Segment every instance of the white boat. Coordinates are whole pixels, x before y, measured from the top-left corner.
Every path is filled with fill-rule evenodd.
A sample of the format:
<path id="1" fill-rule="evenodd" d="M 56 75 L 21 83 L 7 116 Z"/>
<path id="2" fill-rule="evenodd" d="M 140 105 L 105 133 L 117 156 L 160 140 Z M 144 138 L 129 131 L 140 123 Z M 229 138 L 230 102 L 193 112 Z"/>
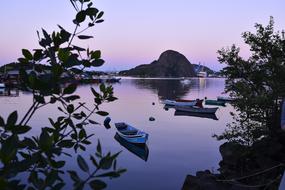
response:
<path id="1" fill-rule="evenodd" d="M 197 73 L 197 76 L 203 78 L 207 77 L 207 72 L 203 71 L 201 71 Z"/>
<path id="2" fill-rule="evenodd" d="M 217 99 L 219 101 L 233 101 L 234 99 L 230 97 L 228 97 L 218 96 Z"/>
<path id="3" fill-rule="evenodd" d="M 145 144 L 147 142 L 148 138 L 148 134 L 129 125 L 123 122 L 119 122 L 121 123 L 115 123 L 115 127 L 116 127 L 118 131 L 117 134 L 121 137 L 125 139 L 127 141 L 131 143 L 140 144 Z"/>
<path id="4" fill-rule="evenodd" d="M 187 100 L 189 101 L 183 100 L 171 100 L 165 99 L 167 100 L 162 101 L 163 104 L 171 106 L 195 106 L 197 102 L 196 100 Z"/>
<path id="5" fill-rule="evenodd" d="M 181 111 L 188 112 L 197 113 L 210 114 L 214 114 L 218 109 L 218 107 L 210 108 L 203 108 L 195 106 L 175 106 L 176 111 Z"/>
<path id="6" fill-rule="evenodd" d="M 0 83 L 0 88 L 5 88 L 5 84 L 4 83 Z"/>

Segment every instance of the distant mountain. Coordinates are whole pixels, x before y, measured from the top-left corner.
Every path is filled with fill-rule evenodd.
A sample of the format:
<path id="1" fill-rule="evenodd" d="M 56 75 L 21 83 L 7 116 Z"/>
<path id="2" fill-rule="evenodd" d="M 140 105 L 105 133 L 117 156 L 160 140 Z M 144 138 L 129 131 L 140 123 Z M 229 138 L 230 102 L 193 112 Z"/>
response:
<path id="1" fill-rule="evenodd" d="M 209 68 L 205 66 L 196 64 L 192 64 L 196 73 L 200 72 L 198 71 L 204 71 L 208 73 L 206 74 L 214 74 L 218 73 Z"/>
<path id="2" fill-rule="evenodd" d="M 158 60 L 156 60 L 149 64 L 146 64 L 140 65 L 134 68 L 129 70 L 122 71 L 118 74 L 122 75 L 127 76 L 150 77 L 191 77 L 196 76 L 193 66 L 188 60 L 185 56 L 178 52 L 173 50 L 167 50 L 161 54 Z"/>

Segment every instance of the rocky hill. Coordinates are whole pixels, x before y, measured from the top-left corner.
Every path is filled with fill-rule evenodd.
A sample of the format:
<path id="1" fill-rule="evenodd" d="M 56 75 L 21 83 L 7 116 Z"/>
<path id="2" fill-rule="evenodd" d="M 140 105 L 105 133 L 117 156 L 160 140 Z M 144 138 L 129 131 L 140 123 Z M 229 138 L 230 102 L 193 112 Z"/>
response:
<path id="1" fill-rule="evenodd" d="M 183 55 L 178 52 L 171 50 L 167 50 L 161 54 L 158 60 L 156 60 L 149 64 L 146 64 L 140 65 L 134 68 L 129 70 L 122 71 L 118 74 L 122 75 L 127 76 L 150 77 L 192 77 L 196 75 L 193 66 L 184 55 Z"/>

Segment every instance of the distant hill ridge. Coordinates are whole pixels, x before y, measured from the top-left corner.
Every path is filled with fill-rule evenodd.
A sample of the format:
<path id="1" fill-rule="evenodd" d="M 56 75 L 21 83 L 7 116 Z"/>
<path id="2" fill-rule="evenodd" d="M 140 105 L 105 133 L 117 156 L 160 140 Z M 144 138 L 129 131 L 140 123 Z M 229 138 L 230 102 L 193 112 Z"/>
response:
<path id="1" fill-rule="evenodd" d="M 206 71 L 209 74 L 214 74 L 215 72 L 207 67 L 203 66 L 200 66 L 196 64 L 191 64 L 189 60 L 182 54 L 176 51 L 172 50 L 167 50 L 160 55 L 158 60 L 156 60 L 149 64 L 143 64 L 129 70 L 125 70 L 118 73 L 124 76 L 146 77 L 192 77 L 196 76 L 196 72 L 202 71 Z"/>
<path id="2" fill-rule="evenodd" d="M 190 62 L 185 56 L 178 52 L 173 50 L 167 50 L 161 54 L 158 60 L 156 60 L 149 64 L 146 64 L 140 65 L 134 68 L 129 70 L 122 71 L 118 74 L 128 76 L 149 77 L 191 77 L 196 76 L 193 66 Z"/>

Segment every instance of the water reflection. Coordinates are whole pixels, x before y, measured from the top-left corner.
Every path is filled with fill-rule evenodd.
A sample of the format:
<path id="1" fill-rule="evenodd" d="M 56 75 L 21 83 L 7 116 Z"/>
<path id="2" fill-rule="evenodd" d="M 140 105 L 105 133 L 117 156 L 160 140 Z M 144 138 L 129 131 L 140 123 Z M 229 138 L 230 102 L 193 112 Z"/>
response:
<path id="1" fill-rule="evenodd" d="M 195 93 L 197 98 L 211 97 L 215 98 L 217 98 L 212 95 L 217 93 L 217 87 L 223 86 L 224 84 L 224 79 L 218 80 L 220 79 L 214 80 L 207 78 L 192 78 L 190 79 L 173 79 L 169 80 L 163 79 L 157 79 L 153 80 L 147 79 L 140 79 L 132 80 L 133 83 L 140 89 L 147 89 L 151 90 L 158 95 L 159 98 L 163 100 L 164 99 L 172 99 L 181 98 L 187 96 L 188 94 Z M 207 94 L 204 93 L 207 88 Z M 220 85 L 219 82 L 223 82 Z"/>
<path id="2" fill-rule="evenodd" d="M 190 91 L 191 87 L 191 83 L 187 85 L 186 85 L 179 80 L 180 79 L 174 80 L 168 80 L 160 79 L 154 80 L 143 79 L 139 80 L 133 80 L 134 84 L 140 88 L 144 88 L 152 90 L 156 93 L 157 93 L 160 99 L 173 99 L 182 97 L 186 95 Z"/>
<path id="3" fill-rule="evenodd" d="M 121 137 L 116 133 L 116 135 L 114 137 L 115 140 L 121 144 L 119 145 L 121 145 L 132 153 L 140 158 L 145 161 L 147 161 L 149 153 L 149 150 L 147 145 L 146 144 L 142 145 L 138 145 L 131 143 L 127 142 L 126 140 Z"/>
<path id="4" fill-rule="evenodd" d="M 19 95 L 19 89 L 4 88 L 0 88 L 0 96 L 13 97 L 18 97 Z"/>

